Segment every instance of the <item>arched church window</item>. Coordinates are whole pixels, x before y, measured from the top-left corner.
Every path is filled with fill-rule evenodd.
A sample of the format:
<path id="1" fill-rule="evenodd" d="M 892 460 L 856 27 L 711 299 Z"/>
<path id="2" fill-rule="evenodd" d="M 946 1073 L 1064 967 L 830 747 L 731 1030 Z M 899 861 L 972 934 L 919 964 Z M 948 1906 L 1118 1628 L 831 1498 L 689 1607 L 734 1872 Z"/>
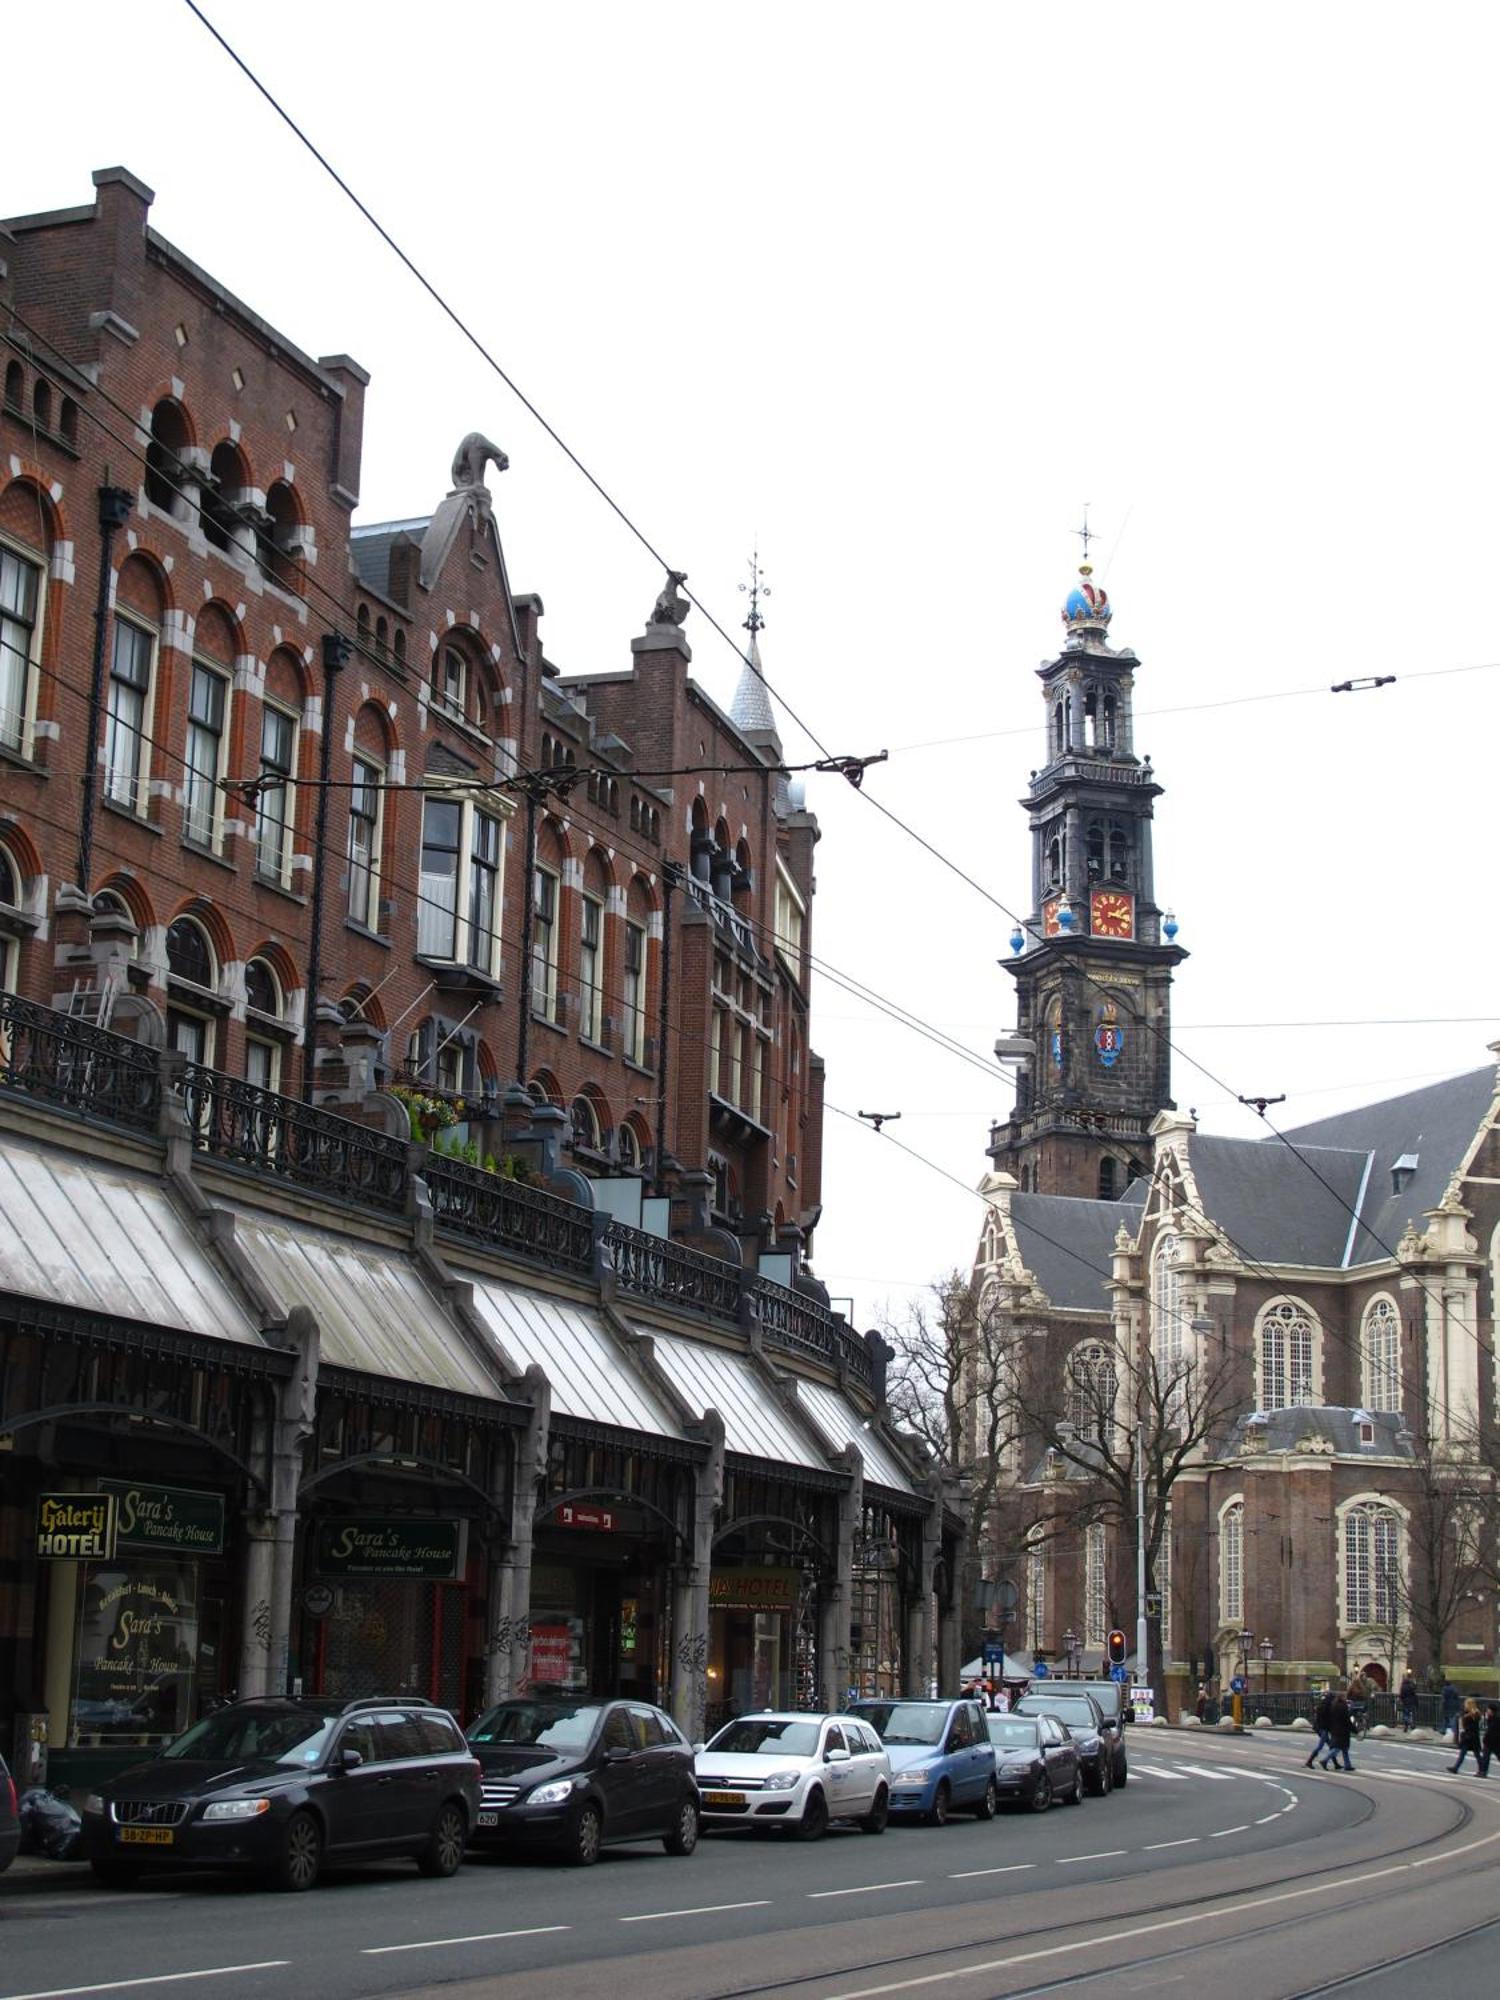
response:
<path id="1" fill-rule="evenodd" d="M 1052 735 L 1051 748 L 1054 756 L 1061 755 L 1066 745 L 1065 726 L 1065 713 L 1063 701 L 1058 701 L 1054 706 L 1052 717 Z"/>
<path id="2" fill-rule="evenodd" d="M 1129 837 L 1122 823 L 1114 819 L 1109 823 L 1108 842 L 1108 861 L 1109 877 L 1111 881 L 1122 882 L 1128 879 L 1129 865 Z"/>
<path id="3" fill-rule="evenodd" d="M 1106 834 L 1105 824 L 1101 819 L 1093 818 L 1088 822 L 1086 832 L 1086 867 L 1087 877 L 1090 882 L 1102 880 L 1105 869 Z"/>
<path id="4" fill-rule="evenodd" d="M 1400 1320 L 1396 1306 L 1389 1297 L 1379 1296 L 1371 1301 L 1365 1311 L 1361 1332 L 1362 1379 L 1361 1390 L 1363 1404 L 1368 1410 L 1400 1413 L 1402 1408 L 1400 1345 Z"/>
<path id="5" fill-rule="evenodd" d="M 1101 1342 L 1088 1342 L 1073 1349 L 1069 1357 L 1067 1387 L 1069 1420 L 1077 1438 L 1104 1443 L 1113 1432 L 1118 1379 L 1114 1350 Z"/>
<path id="6" fill-rule="evenodd" d="M 1258 1408 L 1269 1411 L 1309 1404 L 1316 1400 L 1315 1374 L 1318 1326 L 1314 1316 L 1298 1301 L 1282 1300 L 1269 1305 L 1261 1315 L 1257 1345 L 1259 1369 Z"/>
<path id="7" fill-rule="evenodd" d="M 1098 1198 L 1107 1201 L 1115 1199 L 1116 1189 L 1117 1164 L 1113 1157 L 1106 1155 L 1100 1159 L 1098 1170 Z"/>

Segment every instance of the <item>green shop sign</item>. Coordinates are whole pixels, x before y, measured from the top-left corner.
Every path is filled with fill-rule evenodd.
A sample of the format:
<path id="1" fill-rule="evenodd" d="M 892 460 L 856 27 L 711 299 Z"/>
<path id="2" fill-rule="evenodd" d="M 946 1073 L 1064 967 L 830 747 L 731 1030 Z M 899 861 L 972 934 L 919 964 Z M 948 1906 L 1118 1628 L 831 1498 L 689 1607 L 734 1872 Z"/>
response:
<path id="1" fill-rule="evenodd" d="M 134 1549 L 174 1553 L 183 1556 L 220 1555 L 224 1550 L 225 1504 L 222 1496 L 206 1492 L 101 1479 L 100 1491 L 115 1498 L 117 1514 L 116 1550 L 123 1552 Z"/>
<path id="2" fill-rule="evenodd" d="M 340 1578 L 377 1577 L 405 1577 L 455 1581 L 462 1576 L 466 1559 L 466 1521 L 365 1519 L 325 1521 L 318 1526 L 315 1565 L 318 1576 Z"/>

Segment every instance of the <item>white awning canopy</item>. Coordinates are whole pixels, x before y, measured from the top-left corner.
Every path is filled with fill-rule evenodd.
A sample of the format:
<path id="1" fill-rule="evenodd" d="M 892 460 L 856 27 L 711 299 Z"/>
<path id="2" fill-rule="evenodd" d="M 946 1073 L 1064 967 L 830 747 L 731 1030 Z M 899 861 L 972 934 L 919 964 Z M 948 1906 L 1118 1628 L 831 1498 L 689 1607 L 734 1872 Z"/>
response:
<path id="1" fill-rule="evenodd" d="M 798 1380 L 798 1395 L 821 1433 L 828 1439 L 831 1449 L 838 1450 L 852 1443 L 860 1454 L 865 1480 L 909 1496 L 915 1492 L 913 1481 L 889 1445 L 872 1428 L 868 1427 L 851 1404 L 836 1390 L 814 1382 Z"/>
<path id="2" fill-rule="evenodd" d="M 558 1414 L 633 1429 L 660 1436 L 681 1436 L 681 1428 L 666 1404 L 630 1362 L 599 1312 L 580 1304 L 519 1288 L 472 1272 L 458 1272 L 473 1287 L 475 1304 L 510 1363 L 520 1371 L 533 1362 L 543 1368 L 551 1387 L 551 1408 Z"/>
<path id="3" fill-rule="evenodd" d="M 696 1413 L 714 1407 L 725 1423 L 727 1449 L 739 1454 L 828 1471 L 828 1459 L 776 1397 L 770 1385 L 761 1378 L 749 1356 L 647 1327 L 654 1341 L 656 1359 L 678 1394 Z"/>

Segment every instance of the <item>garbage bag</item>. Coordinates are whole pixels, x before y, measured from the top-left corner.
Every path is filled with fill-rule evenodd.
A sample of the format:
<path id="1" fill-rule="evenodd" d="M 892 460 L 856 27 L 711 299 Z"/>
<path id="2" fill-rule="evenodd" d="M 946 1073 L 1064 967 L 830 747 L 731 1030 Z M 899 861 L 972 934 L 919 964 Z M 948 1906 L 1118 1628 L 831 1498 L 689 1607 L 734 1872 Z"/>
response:
<path id="1" fill-rule="evenodd" d="M 23 1792 L 17 1804 L 20 1833 L 20 1851 L 56 1860 L 82 1859 L 82 1826 L 80 1812 L 67 1800 L 39 1786 Z"/>

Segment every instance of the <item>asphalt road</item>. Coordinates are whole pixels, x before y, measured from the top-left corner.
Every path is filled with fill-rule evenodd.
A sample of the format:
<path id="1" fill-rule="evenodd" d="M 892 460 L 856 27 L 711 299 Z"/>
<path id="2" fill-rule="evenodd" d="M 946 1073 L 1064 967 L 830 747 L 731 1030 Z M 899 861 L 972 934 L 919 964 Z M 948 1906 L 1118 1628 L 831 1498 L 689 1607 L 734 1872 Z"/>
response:
<path id="1" fill-rule="evenodd" d="M 875 1996 L 1018 1996 L 1069 1989 L 1121 1996 L 1182 1984 L 1188 1993 L 1283 2000 L 1340 1987 L 1357 2000 L 1390 2000 L 1419 1986 L 1425 2000 L 1495 1991 L 1500 1967 L 1500 1778 L 1449 1777 L 1441 1753 L 1395 1742 L 1359 1747 L 1354 1776 L 1305 1771 L 1306 1739 L 1134 1732 L 1130 1785 L 1106 1800 L 942 1828 L 893 1826 L 879 1839 L 840 1829 L 815 1846 L 719 1834 L 682 1860 L 650 1847 L 610 1851 L 594 1870 L 478 1860 L 449 1882 L 428 1882 L 397 1863 L 336 1874 L 311 1894 L 295 1898 L 209 1878 L 168 1878 L 125 1894 L 93 1889 L 81 1872 L 51 1889 L 0 1878 L 0 2000 L 71 2000 L 86 1993 L 263 2000 L 307 1992 L 322 2000 L 442 1991 L 460 2000 L 529 2000 L 564 1981 L 569 2000 L 620 2000 L 622 1988 L 663 2000 L 785 1993 L 792 2000 L 875 2000 Z"/>

